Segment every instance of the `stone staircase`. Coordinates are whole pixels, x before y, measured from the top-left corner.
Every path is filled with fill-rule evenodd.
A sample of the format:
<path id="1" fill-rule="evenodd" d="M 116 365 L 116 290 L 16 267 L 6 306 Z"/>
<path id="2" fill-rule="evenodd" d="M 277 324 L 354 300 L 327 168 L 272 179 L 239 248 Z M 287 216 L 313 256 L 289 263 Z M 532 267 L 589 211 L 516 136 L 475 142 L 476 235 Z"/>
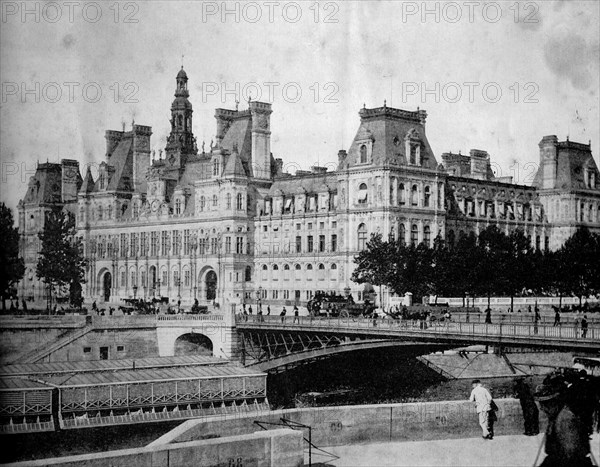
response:
<path id="1" fill-rule="evenodd" d="M 70 331 L 59 339 L 49 343 L 42 347 L 26 354 L 17 359 L 12 363 L 36 363 L 40 362 L 54 352 L 82 337 L 94 329 L 94 325 L 88 324 L 81 328 Z"/>

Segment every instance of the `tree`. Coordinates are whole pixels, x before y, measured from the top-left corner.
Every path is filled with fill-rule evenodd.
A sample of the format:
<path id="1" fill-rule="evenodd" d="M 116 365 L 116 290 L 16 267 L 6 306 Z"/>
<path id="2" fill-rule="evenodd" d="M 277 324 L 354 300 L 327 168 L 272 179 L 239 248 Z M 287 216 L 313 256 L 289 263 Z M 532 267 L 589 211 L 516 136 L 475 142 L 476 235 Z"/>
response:
<path id="1" fill-rule="evenodd" d="M 2 296 L 2 308 L 4 311 L 6 306 L 5 299 L 11 296 L 11 290 L 14 284 L 21 280 L 25 271 L 24 262 L 23 258 L 19 257 L 19 235 L 18 228 L 14 227 L 14 221 L 11 211 L 4 203 L 0 203 L 0 237 L 2 240 L 0 250 L 0 266 L 1 270 L 0 279 L 0 289 Z"/>
<path id="2" fill-rule="evenodd" d="M 565 243 L 558 253 L 559 260 L 563 266 L 563 271 L 561 283 L 561 289 L 565 292 L 579 297 L 581 306 L 582 297 L 600 292 L 600 240 L 598 236 L 593 234 L 585 227 L 580 227 Z"/>
<path id="3" fill-rule="evenodd" d="M 38 234 L 41 241 L 41 251 L 39 255 L 36 271 L 36 275 L 46 283 L 51 294 L 56 293 L 57 289 L 69 285 L 70 300 L 73 305 L 81 305 L 81 285 L 84 281 L 85 268 L 87 263 L 83 256 L 83 246 L 81 240 L 76 237 L 75 218 L 73 214 L 59 210 L 47 212 L 43 231 Z"/>
<path id="4" fill-rule="evenodd" d="M 532 278 L 534 273 L 533 266 L 533 250 L 530 239 L 526 236 L 522 230 L 516 229 L 509 234 L 508 239 L 508 253 L 506 259 L 506 267 L 505 271 L 506 283 L 506 291 L 511 298 L 511 311 L 513 311 L 513 299 L 515 295 L 524 289 L 528 289 L 532 288 L 535 282 Z"/>
<path id="5" fill-rule="evenodd" d="M 495 295 L 506 291 L 508 287 L 508 262 L 510 261 L 509 248 L 509 240 L 505 233 L 501 231 L 496 225 L 491 225 L 479 233 L 478 240 L 478 254 L 479 260 L 476 266 L 477 284 L 478 292 L 487 297 L 488 301 L 488 309 L 490 306 L 490 299 L 491 295 Z"/>

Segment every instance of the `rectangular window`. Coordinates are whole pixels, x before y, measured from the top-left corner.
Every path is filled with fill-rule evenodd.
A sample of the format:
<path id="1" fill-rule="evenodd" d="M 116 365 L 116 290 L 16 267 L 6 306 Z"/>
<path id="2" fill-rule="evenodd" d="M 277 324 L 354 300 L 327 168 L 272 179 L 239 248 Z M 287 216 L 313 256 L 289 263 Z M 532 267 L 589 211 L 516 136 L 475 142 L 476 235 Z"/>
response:
<path id="1" fill-rule="evenodd" d="M 161 234 L 161 255 L 166 256 L 168 251 L 168 232 L 164 230 Z"/>
<path id="2" fill-rule="evenodd" d="M 124 346 L 122 345 L 118 345 L 117 347 L 117 351 L 120 352 L 124 351 Z"/>
<path id="3" fill-rule="evenodd" d="M 336 221 L 332 221 L 331 226 L 331 228 L 335 229 L 336 227 L 337 229 L 337 223 Z"/>
<path id="4" fill-rule="evenodd" d="M 91 347 L 83 347 L 83 352 L 86 353 L 91 353 Z"/>
<path id="5" fill-rule="evenodd" d="M 296 253 L 301 253 L 302 249 L 302 243 L 301 236 L 296 236 L 295 245 L 296 243 Z"/>
<path id="6" fill-rule="evenodd" d="M 308 236 L 308 239 L 307 252 L 313 252 L 313 236 Z"/>
<path id="7" fill-rule="evenodd" d="M 141 241 L 140 239 L 141 249 L 140 253 L 143 257 L 144 256 L 147 254 L 147 234 L 146 232 L 142 232 L 141 235 Z"/>
<path id="8" fill-rule="evenodd" d="M 268 228 L 267 225 L 264 225 L 263 227 L 263 231 L 266 232 L 267 232 Z"/>
<path id="9" fill-rule="evenodd" d="M 127 255 L 127 234 L 123 233 L 121 234 L 120 235 L 120 253 L 121 257 L 126 257 Z"/>
<path id="10" fill-rule="evenodd" d="M 301 224 L 297 223 L 296 226 L 296 230 L 301 230 Z"/>
<path id="11" fill-rule="evenodd" d="M 121 271 L 120 285 L 121 287 L 125 287 L 126 277 L 126 273 L 125 271 Z"/>
<path id="12" fill-rule="evenodd" d="M 336 252 L 337 250 L 337 236 L 338 235 L 335 234 L 331 235 L 331 250 L 332 252 Z"/>
<path id="13" fill-rule="evenodd" d="M 320 222 L 319 227 L 320 229 L 324 229 L 325 228 L 325 224 L 324 222 Z"/>
<path id="14" fill-rule="evenodd" d="M 308 223 L 308 229 L 311 230 L 312 230 L 313 224 L 312 223 Z"/>
<path id="15" fill-rule="evenodd" d="M 243 237 L 236 237 L 236 253 L 239 254 L 243 254 Z"/>
<path id="16" fill-rule="evenodd" d="M 325 235 L 320 235 L 319 238 L 319 252 L 324 252 L 325 250 Z"/>
<path id="17" fill-rule="evenodd" d="M 185 270 L 184 273 L 184 285 L 185 287 L 189 287 L 191 283 L 191 274 L 190 270 Z"/>
<path id="18" fill-rule="evenodd" d="M 158 254 L 158 232 L 151 232 L 151 256 L 157 256 Z"/>
<path id="19" fill-rule="evenodd" d="M 273 290 L 272 293 L 272 298 L 274 299 L 278 299 L 278 292 L 277 290 Z"/>
<path id="20" fill-rule="evenodd" d="M 184 255 L 189 255 L 190 253 L 190 231 L 191 230 L 188 229 L 184 230 L 183 247 L 184 251 Z"/>
<path id="21" fill-rule="evenodd" d="M 225 252 L 226 254 L 230 254 L 231 252 L 231 237 L 229 236 L 228 235 L 225 239 Z"/>
<path id="22" fill-rule="evenodd" d="M 217 253 L 218 245 L 218 240 L 215 236 L 215 238 L 211 238 L 211 254 L 215 254 Z"/>

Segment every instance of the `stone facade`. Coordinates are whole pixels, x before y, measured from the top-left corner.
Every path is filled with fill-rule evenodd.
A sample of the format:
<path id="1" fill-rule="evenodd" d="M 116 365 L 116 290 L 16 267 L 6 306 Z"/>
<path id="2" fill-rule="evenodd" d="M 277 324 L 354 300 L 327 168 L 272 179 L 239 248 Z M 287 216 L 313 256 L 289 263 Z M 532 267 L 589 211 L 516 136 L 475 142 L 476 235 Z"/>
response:
<path id="1" fill-rule="evenodd" d="M 532 186 L 517 185 L 506 179 L 494 179 L 488 152 L 473 149 L 468 155 L 444 153 L 439 164 L 428 142 L 425 129 L 427 114 L 424 110 L 410 111 L 386 107 L 359 110 L 360 126 L 348 150 L 339 150 L 337 171 L 317 167 L 291 175 L 283 172 L 281 159 L 273 159 L 270 148 L 270 103 L 250 102 L 246 110 L 216 109 L 216 140 L 199 148 L 192 131 L 192 107 L 187 86 L 188 78 L 183 69 L 177 74 L 175 98 L 171 108 L 171 133 L 158 156 L 150 150 L 151 127 L 133 124 L 131 131 L 106 131 L 106 157 L 95 181 L 89 169 L 83 179 L 77 178 L 77 197 L 73 196 L 73 184 L 61 187 L 54 201 L 76 213 L 78 226 L 90 263 L 84 293 L 88 299 L 115 301 L 123 298 L 167 296 L 173 301 L 215 303 L 228 307 L 240 303 L 281 305 L 306 302 L 316 290 L 351 292 L 360 300 L 363 287 L 350 281 L 354 258 L 374 231 L 410 242 L 432 244 L 437 234 L 452 243 L 462 234 L 494 224 L 507 231 L 522 228 L 536 248 L 558 248 L 580 224 L 600 232 L 600 176 L 589 145 L 558 141 L 555 136 L 545 136 L 540 143 L 540 167 Z M 38 180 L 51 164 L 41 164 L 18 210 L 28 271 L 34 269 L 35 243 L 28 239 L 41 224 L 28 224 L 31 215 L 38 215 L 44 204 L 33 195 Z M 29 294 L 28 272 L 22 286 L 23 294 Z M 64 161 L 71 168 L 76 162 Z"/>

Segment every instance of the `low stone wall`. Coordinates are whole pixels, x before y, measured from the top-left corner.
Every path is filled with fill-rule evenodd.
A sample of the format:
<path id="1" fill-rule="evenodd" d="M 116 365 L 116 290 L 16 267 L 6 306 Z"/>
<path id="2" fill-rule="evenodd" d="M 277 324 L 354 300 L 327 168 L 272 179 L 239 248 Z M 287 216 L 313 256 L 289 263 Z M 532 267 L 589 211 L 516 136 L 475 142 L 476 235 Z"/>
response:
<path id="1" fill-rule="evenodd" d="M 304 465 L 302 432 L 289 429 L 276 429 L 278 430 L 261 431 L 249 434 L 218 439 L 212 439 L 150 447 L 84 455 L 7 464 L 16 467 L 36 467 L 49 466 L 72 467 L 115 467 L 119 466 L 134 467 L 184 467 L 195 466 L 212 467 L 235 466 L 280 467 L 298 467 Z"/>
<path id="2" fill-rule="evenodd" d="M 255 421 L 275 423 L 280 423 L 282 418 L 312 427 L 312 441 L 319 446 L 329 446 L 364 443 L 398 441 L 415 441 L 441 439 L 479 437 L 481 433 L 474 405 L 467 401 L 434 402 L 348 406 L 279 410 L 257 415 L 229 417 L 217 417 L 206 420 L 189 420 L 157 440 L 152 445 L 186 441 L 215 436 L 237 435 L 254 431 L 256 426 Z M 523 419 L 520 404 L 517 399 L 497 399 L 499 410 L 495 431 L 498 435 L 521 434 L 523 430 Z"/>

